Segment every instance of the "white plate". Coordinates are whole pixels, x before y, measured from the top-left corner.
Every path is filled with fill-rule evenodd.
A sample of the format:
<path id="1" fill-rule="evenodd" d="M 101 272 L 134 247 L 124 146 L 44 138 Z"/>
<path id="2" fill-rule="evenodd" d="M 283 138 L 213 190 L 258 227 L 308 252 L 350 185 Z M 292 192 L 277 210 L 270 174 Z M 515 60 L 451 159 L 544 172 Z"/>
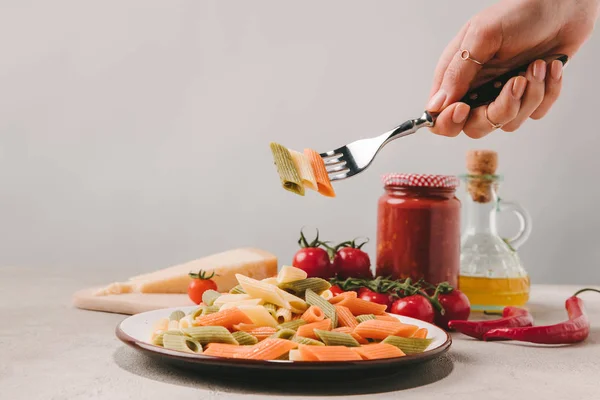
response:
<path id="1" fill-rule="evenodd" d="M 183 310 L 186 314 L 198 307 L 182 307 L 150 311 L 131 316 L 122 321 L 116 328 L 116 335 L 120 340 L 147 355 L 159 360 L 172 363 L 182 367 L 220 374 L 236 374 L 242 372 L 246 374 L 269 372 L 271 377 L 275 375 L 297 379 L 299 374 L 328 379 L 334 375 L 345 375 L 352 372 L 359 372 L 388 369 L 393 370 L 408 364 L 427 361 L 437 357 L 447 351 L 451 344 L 451 338 L 446 332 L 436 326 L 417 319 L 389 314 L 404 323 L 416 325 L 428 329 L 428 337 L 434 339 L 429 347 L 422 353 L 395 358 L 376 360 L 333 362 L 296 362 L 281 360 L 246 360 L 215 357 L 175 351 L 151 344 L 150 339 L 154 323 L 162 318 L 168 318 L 173 311 Z"/>

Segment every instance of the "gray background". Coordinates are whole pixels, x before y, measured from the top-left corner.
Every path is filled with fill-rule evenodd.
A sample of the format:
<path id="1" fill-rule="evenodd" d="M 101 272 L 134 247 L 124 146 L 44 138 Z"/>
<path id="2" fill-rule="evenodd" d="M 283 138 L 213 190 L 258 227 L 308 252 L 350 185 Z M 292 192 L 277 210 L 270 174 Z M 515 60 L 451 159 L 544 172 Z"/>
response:
<path id="1" fill-rule="evenodd" d="M 497 132 L 482 140 L 440 138 L 425 131 L 387 146 L 367 173 L 336 185 L 338 198 L 332 200 L 312 193 L 300 198 L 281 189 L 267 143 L 274 140 L 296 149 L 311 147 L 323 151 L 365 136 L 375 135 L 421 113 L 429 91 L 434 66 L 444 46 L 470 16 L 492 2 L 475 0 L 452 2 L 451 8 L 435 1 L 148 1 L 0 1 L 0 265 L 105 271 L 107 282 L 237 246 L 255 245 L 273 251 L 288 263 L 295 249 L 300 226 L 320 227 L 324 238 L 339 241 L 358 236 L 376 237 L 376 202 L 381 193 L 380 175 L 385 172 L 463 173 L 466 149 L 491 148 L 500 152 L 500 171 L 507 178 L 501 196 L 519 201 L 530 210 L 535 223 L 532 238 L 522 249 L 522 256 L 534 282 L 600 283 L 598 148 L 600 139 L 594 117 L 598 112 L 600 37 L 596 34 L 577 55 L 565 73 L 563 94 L 552 111 L 543 121 L 530 121 L 516 133 Z M 502 231 L 514 230 L 514 220 L 507 216 Z M 374 255 L 374 242 L 366 248 Z"/>

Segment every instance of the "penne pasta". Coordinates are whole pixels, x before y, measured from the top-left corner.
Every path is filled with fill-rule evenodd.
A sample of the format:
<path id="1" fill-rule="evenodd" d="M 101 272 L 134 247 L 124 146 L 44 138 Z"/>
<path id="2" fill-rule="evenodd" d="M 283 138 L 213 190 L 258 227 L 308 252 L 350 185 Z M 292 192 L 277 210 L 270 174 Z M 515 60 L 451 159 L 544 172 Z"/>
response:
<path id="1" fill-rule="evenodd" d="M 290 321 L 292 317 L 292 313 L 290 309 L 279 307 L 276 313 L 276 317 L 277 321 L 279 324 Z"/>
<path id="2" fill-rule="evenodd" d="M 279 174 L 282 185 L 284 189 L 303 196 L 305 192 L 303 183 L 289 151 L 286 147 L 276 143 L 271 143 L 270 145 L 276 167 Z"/>
<path id="3" fill-rule="evenodd" d="M 292 159 L 301 179 L 304 188 L 308 188 L 315 191 L 318 191 L 318 187 L 316 179 L 313 170 L 311 162 L 308 157 L 304 154 L 294 150 L 289 149 Z"/>
<path id="4" fill-rule="evenodd" d="M 277 286 L 279 282 L 277 281 L 277 277 L 270 277 L 268 278 L 262 279 L 261 282 L 262 282 L 273 285 Z"/>
<path id="5" fill-rule="evenodd" d="M 215 313 L 201 316 L 195 319 L 195 324 L 203 326 L 222 326 L 230 330 L 231 330 L 235 324 L 245 323 L 249 324 L 253 321 L 243 312 L 237 308 L 233 308 L 221 311 Z"/>
<path id="6" fill-rule="evenodd" d="M 304 297 L 307 289 L 309 289 L 319 295 L 323 292 L 331 287 L 331 284 L 327 281 L 321 278 L 313 277 L 286 283 L 279 284 L 279 288 L 293 294 L 293 295 L 298 296 Z"/>
<path id="7" fill-rule="evenodd" d="M 260 299 L 246 299 L 248 300 L 234 301 L 226 303 L 221 306 L 220 307 L 220 311 L 221 311 L 232 308 L 236 308 L 236 307 L 241 309 L 245 306 L 257 306 L 262 304 L 264 300 Z"/>
<path id="8" fill-rule="evenodd" d="M 179 310 L 178 310 L 171 313 L 169 319 L 171 321 L 178 321 L 184 317 L 185 317 L 185 313 L 183 311 Z"/>
<path id="9" fill-rule="evenodd" d="M 202 353 L 202 346 L 198 342 L 191 338 L 186 336 L 180 335 L 176 335 L 165 333 L 162 339 L 163 343 L 163 347 L 167 349 L 185 352 L 190 353 Z"/>
<path id="10" fill-rule="evenodd" d="M 247 353 L 242 358 L 258 360 L 270 360 L 277 359 L 286 354 L 291 350 L 297 348 L 298 344 L 289 340 L 273 338 L 268 338 L 251 347 Z"/>
<path id="11" fill-rule="evenodd" d="M 318 321 L 322 321 L 325 317 L 325 315 L 319 306 L 310 306 L 305 312 L 302 316 L 301 318 L 308 323 L 316 322 Z"/>
<path id="12" fill-rule="evenodd" d="M 292 320 L 278 325 L 277 328 L 280 329 L 291 329 L 296 330 L 301 326 L 306 324 L 307 323 L 305 320 L 301 319 L 295 319 L 297 320 Z"/>
<path id="13" fill-rule="evenodd" d="M 339 305 L 335 305 L 334 307 L 336 311 L 338 318 L 338 322 L 340 326 L 342 326 L 354 328 L 358 326 L 358 322 L 351 311 L 347 307 Z"/>
<path id="14" fill-rule="evenodd" d="M 290 306 L 285 308 L 290 308 L 293 313 L 303 313 L 308 307 L 306 301 L 292 294 L 278 288 L 276 289 L 280 295 Z"/>
<path id="15" fill-rule="evenodd" d="M 253 336 L 257 338 L 259 341 L 267 338 L 277 332 L 277 329 L 271 327 L 263 326 L 258 326 L 251 324 L 239 324 L 234 327 L 235 330 L 242 331 L 248 333 Z"/>
<path id="16" fill-rule="evenodd" d="M 322 342 L 318 340 L 304 337 L 296 335 L 291 340 L 299 344 L 308 345 L 323 346 L 326 345 Z"/>
<path id="17" fill-rule="evenodd" d="M 249 351 L 252 346 L 243 346 L 227 344 L 217 343 L 212 343 L 208 345 L 203 354 L 210 356 L 222 357 L 235 358 L 244 358 L 244 355 Z"/>
<path id="18" fill-rule="evenodd" d="M 253 298 L 260 298 L 265 302 L 274 304 L 279 307 L 292 308 L 289 302 L 284 299 L 281 294 L 281 290 L 277 286 L 250 278 L 240 274 L 235 274 L 238 281 L 246 293 Z"/>
<path id="19" fill-rule="evenodd" d="M 297 330 L 297 335 L 303 337 L 314 339 L 318 339 L 314 331 L 315 329 L 326 330 L 331 330 L 331 320 L 325 318 L 324 320 L 307 324 L 300 326 Z"/>
<path id="20" fill-rule="evenodd" d="M 215 299 L 212 305 L 221 306 L 227 303 L 233 302 L 237 302 L 252 299 L 251 295 L 245 294 L 223 294 Z"/>
<path id="21" fill-rule="evenodd" d="M 370 344 L 358 347 L 351 348 L 354 351 L 360 355 L 362 359 L 367 360 L 380 359 L 402 357 L 406 355 L 398 348 L 389 344 L 383 343 L 378 343 L 376 344 Z"/>
<path id="22" fill-rule="evenodd" d="M 338 305 L 347 307 L 351 311 L 353 315 L 372 314 L 377 315 L 384 314 L 387 306 L 384 304 L 373 303 L 362 299 L 354 298 L 349 297 L 335 303 Z M 342 295 L 333 298 L 333 300 Z"/>
<path id="23" fill-rule="evenodd" d="M 330 303 L 334 305 L 339 303 L 347 299 L 357 298 L 357 293 L 354 291 L 349 291 L 341 293 L 340 294 L 330 299 L 329 300 Z"/>
<path id="24" fill-rule="evenodd" d="M 291 349 L 289 353 L 289 360 L 292 361 L 303 361 L 302 357 L 299 350 L 297 349 Z"/>
<path id="25" fill-rule="evenodd" d="M 276 332 L 269 337 L 273 338 L 277 338 L 289 340 L 293 337 L 295 336 L 296 332 L 295 330 L 289 329 L 281 329 Z"/>
<path id="26" fill-rule="evenodd" d="M 413 338 L 426 339 L 428 334 L 428 332 L 427 328 L 419 328 L 411 337 Z"/>
<path id="27" fill-rule="evenodd" d="M 332 290 L 326 290 L 319 295 L 325 299 L 325 300 L 329 300 L 334 297 L 332 292 L 330 291 Z"/>
<path id="28" fill-rule="evenodd" d="M 419 328 L 416 326 L 403 324 L 399 322 L 373 320 L 369 320 L 359 324 L 354 330 L 354 332 L 364 338 L 371 339 L 384 340 L 390 335 L 406 337 L 410 337 Z"/>
<path id="29" fill-rule="evenodd" d="M 307 289 L 305 293 L 306 299 L 307 304 L 312 305 L 318 306 L 323 312 L 325 316 L 331 320 L 331 328 L 336 328 L 338 324 L 338 320 L 337 313 L 333 305 L 329 302 L 318 295 L 313 291 L 311 289 Z"/>
<path id="30" fill-rule="evenodd" d="M 215 300 L 222 295 L 218 291 L 214 290 L 207 290 L 203 293 L 202 298 L 202 303 L 203 303 L 208 306 L 211 306 L 215 304 Z"/>
<path id="31" fill-rule="evenodd" d="M 386 343 L 397 347 L 401 350 L 408 355 L 413 354 L 420 353 L 424 352 L 431 343 L 433 339 L 410 338 L 394 336 L 389 336 L 383 340 L 382 343 Z"/>
<path id="32" fill-rule="evenodd" d="M 201 344 L 206 345 L 210 343 L 225 343 L 238 345 L 239 344 L 232 335 L 227 329 L 221 326 L 202 326 L 198 327 L 194 327 L 188 328 L 183 330 L 184 333 Z"/>
<path id="33" fill-rule="evenodd" d="M 307 273 L 301 269 L 291 266 L 283 266 L 281 270 L 280 270 L 276 279 L 279 284 L 292 282 L 308 278 L 307 277 Z"/>
<path id="34" fill-rule="evenodd" d="M 356 318 L 359 323 L 369 320 L 373 320 L 376 319 L 375 315 L 371 314 L 361 314 L 363 315 L 358 315 Z"/>
<path id="35" fill-rule="evenodd" d="M 242 286 L 238 284 L 229 291 L 230 294 L 245 294 L 245 292 L 242 287 Z"/>
<path id="36" fill-rule="evenodd" d="M 253 345 L 257 343 L 258 343 L 258 339 L 250 334 L 246 332 L 242 331 L 237 331 L 233 333 L 232 334 L 233 338 L 237 341 L 239 345 Z"/>
<path id="37" fill-rule="evenodd" d="M 277 319 L 277 311 L 278 307 L 274 304 L 270 303 L 266 303 L 265 302 L 264 307 L 271 315 L 274 319 Z"/>
<path id="38" fill-rule="evenodd" d="M 308 358 L 312 361 L 358 361 L 362 360 L 362 357 L 350 348 L 343 346 L 310 346 L 300 345 L 299 349 L 304 360 Z"/>
<path id="39" fill-rule="evenodd" d="M 331 197 L 335 197 L 335 192 L 331 184 L 324 162 L 320 155 L 315 151 L 311 149 L 305 149 L 304 153 L 310 161 L 317 184 L 318 192 L 326 196 Z"/>
<path id="40" fill-rule="evenodd" d="M 277 320 L 274 318 L 264 306 L 256 305 L 243 305 L 238 308 L 251 320 L 251 323 L 257 325 L 257 326 L 276 327 L 278 324 Z"/>
<path id="41" fill-rule="evenodd" d="M 314 331 L 317 337 L 327 346 L 337 346 L 356 347 L 360 346 L 358 342 L 349 334 L 340 332 L 327 331 L 315 329 Z"/>

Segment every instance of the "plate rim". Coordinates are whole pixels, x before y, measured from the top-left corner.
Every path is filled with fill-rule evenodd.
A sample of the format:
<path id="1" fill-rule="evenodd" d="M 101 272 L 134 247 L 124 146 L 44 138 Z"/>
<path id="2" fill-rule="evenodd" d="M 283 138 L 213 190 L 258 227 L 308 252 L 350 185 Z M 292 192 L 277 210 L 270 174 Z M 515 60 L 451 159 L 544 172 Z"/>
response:
<path id="1" fill-rule="evenodd" d="M 420 353 L 398 357 L 383 359 L 352 361 L 299 361 L 277 360 L 254 360 L 209 356 L 201 354 L 190 354 L 173 351 L 147 342 L 141 341 L 124 332 L 121 326 L 127 319 L 134 315 L 127 317 L 116 326 L 115 333 L 118 339 L 134 349 L 154 356 L 159 355 L 167 358 L 185 362 L 190 362 L 198 364 L 231 366 L 246 367 L 283 367 L 287 369 L 312 369 L 322 367 L 326 369 L 333 367 L 371 366 L 386 365 L 393 363 L 409 363 L 430 360 L 448 351 L 452 343 L 452 338 L 450 334 L 441 328 L 437 327 L 445 334 L 446 338 L 444 342 L 436 348 Z M 165 308 L 150 311 L 167 310 L 172 308 Z"/>

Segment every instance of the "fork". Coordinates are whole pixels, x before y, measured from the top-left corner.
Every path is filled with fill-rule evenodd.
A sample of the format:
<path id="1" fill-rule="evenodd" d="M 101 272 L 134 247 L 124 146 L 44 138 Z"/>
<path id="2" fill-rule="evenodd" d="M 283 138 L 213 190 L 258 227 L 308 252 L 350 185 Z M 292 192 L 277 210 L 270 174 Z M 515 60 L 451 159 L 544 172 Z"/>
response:
<path id="1" fill-rule="evenodd" d="M 421 128 L 434 126 L 437 115 L 425 111 L 419 118 L 409 120 L 389 131 L 376 137 L 358 140 L 334 150 L 328 151 L 320 154 L 324 161 L 331 181 L 339 181 L 353 176 L 363 171 L 370 166 L 378 152 L 387 144 L 393 140 L 413 134 Z M 513 77 L 525 74 L 530 63 L 527 63 L 503 74 L 469 91 L 460 101 L 466 103 L 473 109 L 491 103 L 500 93 L 504 85 Z M 542 58 L 548 63 L 558 59 L 566 66 L 568 59 L 566 55 L 559 54 Z"/>

